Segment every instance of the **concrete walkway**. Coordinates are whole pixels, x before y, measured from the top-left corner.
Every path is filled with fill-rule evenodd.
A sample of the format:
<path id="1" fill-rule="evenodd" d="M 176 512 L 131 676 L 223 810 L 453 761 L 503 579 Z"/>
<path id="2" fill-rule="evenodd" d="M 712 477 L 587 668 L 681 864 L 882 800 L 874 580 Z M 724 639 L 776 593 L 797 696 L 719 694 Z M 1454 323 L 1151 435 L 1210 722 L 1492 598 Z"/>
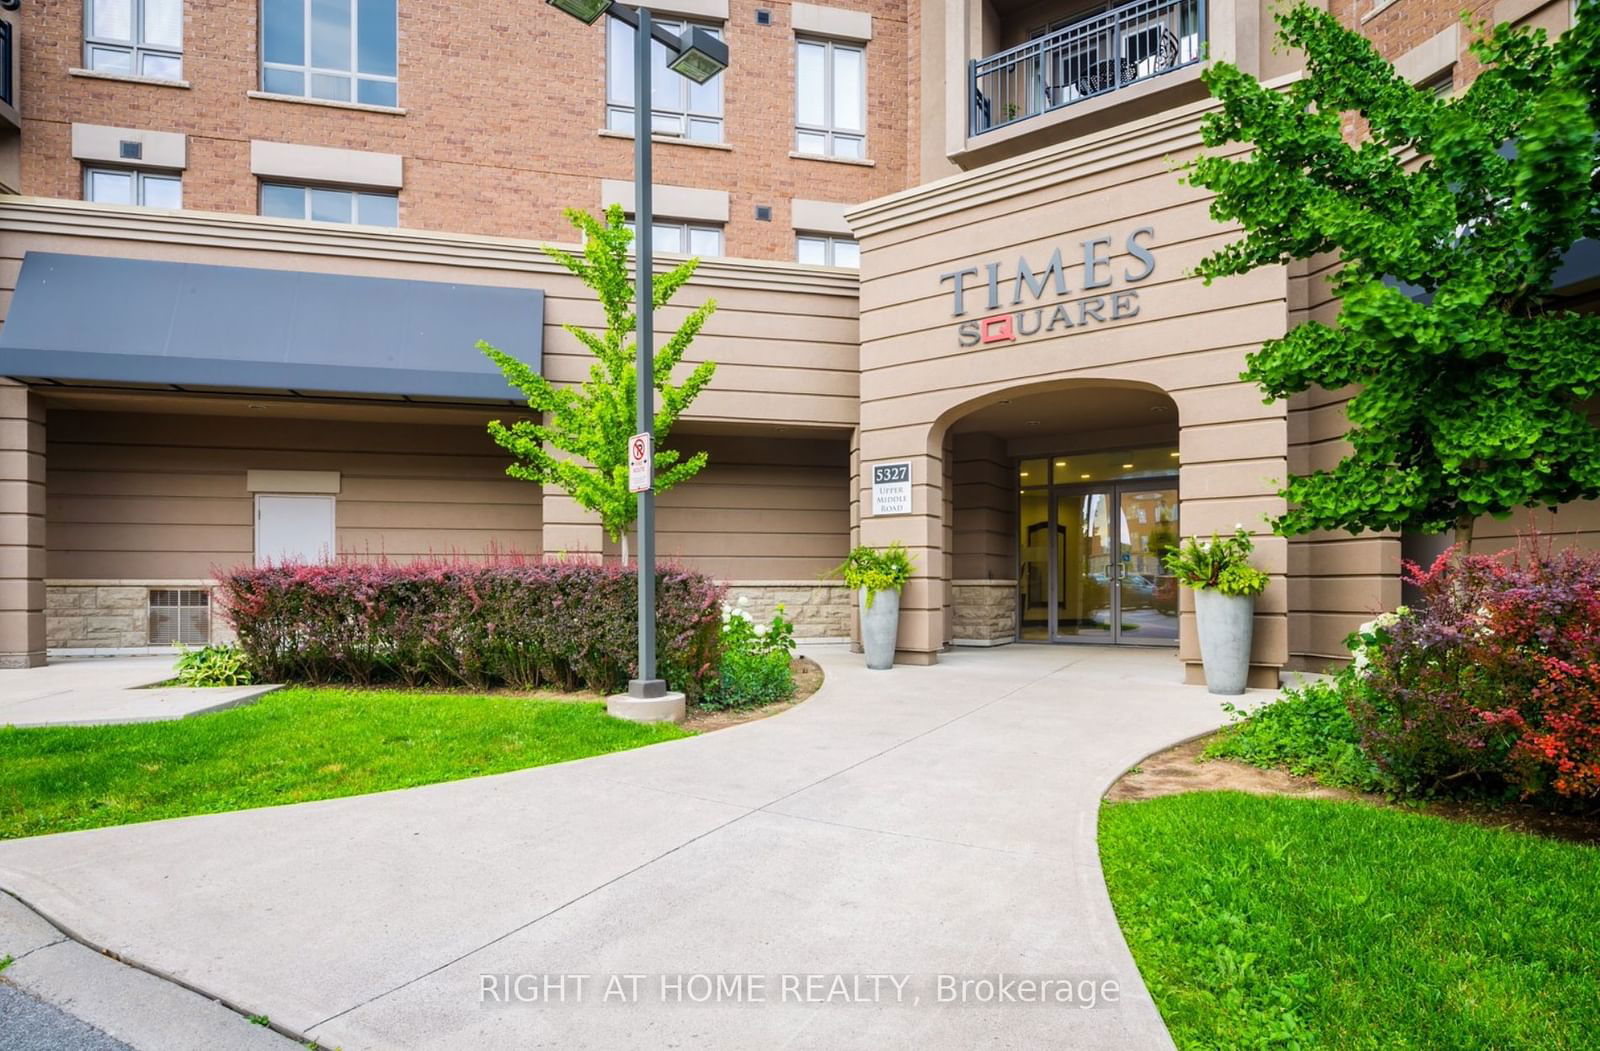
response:
<path id="1" fill-rule="evenodd" d="M 1121 771 L 1148 754 L 1225 722 L 1217 699 L 1179 683 L 1172 653 L 1015 646 L 996 651 L 957 651 L 935 667 L 869 672 L 848 652 L 820 653 L 828 683 L 810 702 L 773 719 L 645 749 L 527 771 L 376 795 L 0 843 L 0 884 L 76 936 L 329 1046 L 362 1049 L 629 1048 L 1155 1048 L 1172 1046 L 1125 947 L 1103 887 L 1094 840 L 1099 796 Z M 964 986 L 966 1003 L 939 1003 L 940 989 L 998 973 L 1070 980 L 1075 1004 L 984 1003 L 986 986 Z M 702 985 L 673 975 L 760 976 L 762 1003 L 687 1004 Z M 723 978 L 724 996 L 756 1000 L 755 980 Z M 564 974 L 566 1002 L 515 1000 L 551 990 Z"/>
<path id="2" fill-rule="evenodd" d="M 113 658 L 70 658 L 53 661 L 42 667 L 0 671 L 0 724 L 22 727 L 124 723 L 171 720 L 246 704 L 279 687 L 275 685 L 209 688 L 149 687 L 173 678 L 176 658 L 169 656 L 140 656 Z"/>

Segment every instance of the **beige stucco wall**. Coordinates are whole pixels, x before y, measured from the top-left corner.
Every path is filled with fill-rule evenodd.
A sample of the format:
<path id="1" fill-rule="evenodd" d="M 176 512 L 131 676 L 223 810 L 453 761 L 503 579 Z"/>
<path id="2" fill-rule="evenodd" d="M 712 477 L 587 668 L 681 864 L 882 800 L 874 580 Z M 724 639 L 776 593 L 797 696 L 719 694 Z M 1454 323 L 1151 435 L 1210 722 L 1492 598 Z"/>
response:
<path id="1" fill-rule="evenodd" d="M 336 543 L 346 554 L 397 559 L 501 550 L 614 553 L 594 517 L 561 494 L 503 476 L 506 456 L 484 433 L 484 421 L 527 411 L 515 403 L 422 407 L 354 398 L 298 398 L 270 392 L 140 392 L 56 387 L 47 396 L 7 382 L 0 400 L 0 653 L 10 662 L 37 661 L 45 650 L 46 575 L 56 587 L 58 611 L 88 607 L 72 582 L 115 580 L 137 588 L 197 578 L 254 556 L 249 471 L 339 472 Z M 676 306 L 658 312 L 663 339 L 692 305 L 714 296 L 720 307 L 697 340 L 685 370 L 708 358 L 719 362 L 717 376 L 679 428 L 686 448 L 706 448 L 713 461 L 703 476 L 661 500 L 661 552 L 724 579 L 811 580 L 843 559 L 849 539 L 849 440 L 857 413 L 856 274 L 784 264 L 708 260 Z M 8 306 L 24 253 L 35 250 L 542 288 L 546 292 L 545 373 L 560 382 L 584 379 L 591 358 L 561 325 L 598 326 L 602 316 L 588 291 L 528 242 L 403 231 L 382 231 L 193 212 L 174 214 L 56 201 L 10 199 L 0 202 L 0 309 Z M 58 626 L 51 643 L 75 648 L 138 635 L 138 624 L 99 620 L 98 629 L 68 640 Z"/>
<path id="2" fill-rule="evenodd" d="M 1016 498 L 1012 459 L 1004 441 L 990 434 L 962 434 L 953 436 L 952 525 L 953 577 L 961 579 L 1014 579 L 1016 575 Z"/>
<path id="3" fill-rule="evenodd" d="M 557 382 L 582 382 L 592 359 L 563 324 L 596 328 L 604 322 L 601 309 L 581 283 L 529 241 L 404 230 L 386 230 L 203 212 L 172 213 L 46 199 L 0 199 L 0 308 L 7 306 L 25 250 L 118 256 L 538 289 L 546 291 L 544 373 Z M 668 335 L 694 305 L 713 297 L 720 307 L 695 342 L 684 370 L 707 358 L 720 364 L 717 378 L 684 419 L 700 423 L 785 425 L 800 431 L 841 436 L 854 426 L 857 390 L 856 324 L 857 278 L 853 271 L 729 259 L 706 261 L 675 303 L 657 312 L 658 333 Z"/>
<path id="4" fill-rule="evenodd" d="M 106 399 L 108 411 L 53 410 L 48 431 L 48 576 L 53 579 L 103 578 L 130 579 L 204 578 L 216 570 L 252 562 L 254 555 L 254 499 L 247 486 L 247 471 L 268 469 L 339 472 L 334 537 L 340 556 L 407 561 L 422 557 L 480 557 L 490 551 L 534 553 L 541 549 L 540 488 L 505 476 L 506 458 L 479 422 L 400 422 L 275 416 L 266 410 L 234 415 L 191 414 L 183 398 L 144 401 L 142 411 L 114 409 L 116 399 Z"/>
<path id="5" fill-rule="evenodd" d="M 1257 561 L 1273 578 L 1258 604 L 1254 657 L 1260 682 L 1288 660 L 1287 542 L 1270 535 L 1266 518 L 1283 510 L 1274 490 L 1285 474 L 1288 449 L 1287 405 L 1263 405 L 1257 391 L 1237 379 L 1245 353 L 1287 330 L 1289 285 L 1287 270 L 1275 267 L 1207 286 L 1186 274 L 1198 260 L 1236 234 L 1209 219 L 1206 194 L 1179 182 L 1171 165 L 1198 148 L 1198 120 L 1210 103 L 1199 103 L 864 205 L 850 216 L 863 241 L 861 305 L 861 541 L 872 545 L 904 540 L 923 568 L 904 596 L 900 640 L 903 660 L 930 661 L 945 637 L 948 583 L 935 571 L 945 560 L 944 442 L 949 426 L 975 409 L 1030 392 L 1118 384 L 1165 392 L 1178 407 L 1183 531 L 1227 531 L 1240 521 L 1257 536 Z M 1113 238 L 1111 269 L 1118 274 L 1138 266 L 1121 248 L 1129 231 L 1152 225 L 1156 271 L 1138 284 L 1139 314 L 988 346 L 960 347 L 957 324 L 990 315 L 978 293 L 966 318 L 952 318 L 951 284 L 940 275 L 998 260 L 1010 276 L 1020 255 L 1041 267 L 1056 247 L 1064 248 L 1071 301 L 1085 295 L 1080 241 L 1105 234 Z M 870 516 L 869 467 L 896 458 L 913 462 L 913 514 L 889 517 Z M 1185 599 L 1179 656 L 1197 661 L 1191 604 Z M 1039 302 L 1048 308 L 1057 301 L 1049 289 Z"/>
<path id="6" fill-rule="evenodd" d="M 684 434 L 672 442 L 687 452 L 703 450 L 709 455 L 708 466 L 694 479 L 658 496 L 658 553 L 724 580 L 817 580 L 840 563 L 849 551 L 849 449 L 844 439 L 789 439 L 770 437 Z"/>
<path id="7" fill-rule="evenodd" d="M 44 663 L 45 647 L 45 432 L 46 410 L 42 399 L 24 386 L 0 376 L 0 669 L 33 666 Z"/>

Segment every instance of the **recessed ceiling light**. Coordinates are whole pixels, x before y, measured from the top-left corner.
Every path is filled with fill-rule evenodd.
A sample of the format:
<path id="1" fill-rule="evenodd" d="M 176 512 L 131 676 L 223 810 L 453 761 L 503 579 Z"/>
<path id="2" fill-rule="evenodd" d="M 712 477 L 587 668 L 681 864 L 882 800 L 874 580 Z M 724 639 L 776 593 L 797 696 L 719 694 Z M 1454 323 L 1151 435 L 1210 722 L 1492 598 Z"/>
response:
<path id="1" fill-rule="evenodd" d="M 1060 467 L 1066 467 L 1066 461 L 1056 461 L 1055 466 Z"/>
<path id="2" fill-rule="evenodd" d="M 1180 452 L 1174 451 L 1168 454 L 1172 458 L 1177 458 L 1180 456 Z"/>
<path id="3" fill-rule="evenodd" d="M 1021 477 L 1029 477 L 1029 472 L 1025 471 L 1021 471 Z"/>
<path id="4" fill-rule="evenodd" d="M 1131 463 L 1125 463 L 1121 465 L 1123 469 L 1132 469 L 1134 465 Z"/>
<path id="5" fill-rule="evenodd" d="M 1081 479 L 1085 479 L 1085 480 L 1089 479 L 1092 475 L 1085 473 L 1080 475 Z"/>

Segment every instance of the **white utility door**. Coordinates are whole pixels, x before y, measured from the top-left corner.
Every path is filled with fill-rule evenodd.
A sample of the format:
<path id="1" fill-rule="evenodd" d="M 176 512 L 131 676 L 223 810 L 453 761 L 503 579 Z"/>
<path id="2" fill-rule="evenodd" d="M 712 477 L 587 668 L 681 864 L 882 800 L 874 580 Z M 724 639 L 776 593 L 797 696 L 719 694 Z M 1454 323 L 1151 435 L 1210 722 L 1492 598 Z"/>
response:
<path id="1" fill-rule="evenodd" d="M 331 495 L 284 495 L 256 494 L 255 560 L 257 565 L 287 561 L 314 563 L 330 560 L 335 553 L 335 498 Z"/>

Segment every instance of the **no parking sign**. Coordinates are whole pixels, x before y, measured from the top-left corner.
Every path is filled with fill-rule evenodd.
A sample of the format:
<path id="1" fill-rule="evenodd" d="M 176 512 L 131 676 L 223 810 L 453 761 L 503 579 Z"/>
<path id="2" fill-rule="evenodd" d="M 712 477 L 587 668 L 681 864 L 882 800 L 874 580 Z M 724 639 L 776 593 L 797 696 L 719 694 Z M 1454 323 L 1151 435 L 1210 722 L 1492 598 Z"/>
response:
<path id="1" fill-rule="evenodd" d="M 641 433 L 630 437 L 628 444 L 629 492 L 637 493 L 648 492 L 652 487 L 652 436 L 648 433 Z"/>

